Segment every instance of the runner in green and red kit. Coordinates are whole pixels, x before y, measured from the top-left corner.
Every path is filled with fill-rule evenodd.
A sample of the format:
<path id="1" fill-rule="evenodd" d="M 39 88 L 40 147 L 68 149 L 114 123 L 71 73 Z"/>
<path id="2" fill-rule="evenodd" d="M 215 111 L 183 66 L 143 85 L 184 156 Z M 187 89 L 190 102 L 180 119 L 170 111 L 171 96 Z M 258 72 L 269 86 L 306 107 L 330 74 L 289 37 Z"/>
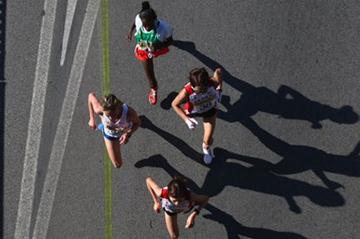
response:
<path id="1" fill-rule="evenodd" d="M 136 58 L 142 62 L 145 72 L 147 78 L 149 82 L 150 88 L 148 95 L 148 99 L 151 105 L 155 105 L 157 102 L 157 93 L 158 85 L 155 76 L 154 69 L 153 58 L 163 55 L 169 52 L 169 48 L 173 41 L 172 34 L 173 30 L 171 26 L 166 22 L 162 20 L 158 20 L 155 12 L 150 6 L 149 2 L 146 1 L 142 3 L 142 8 L 140 12 L 136 15 L 135 20 L 130 29 L 127 38 L 131 41 L 134 30 L 136 29 L 135 35 L 136 43 L 135 51 L 134 51 Z"/>

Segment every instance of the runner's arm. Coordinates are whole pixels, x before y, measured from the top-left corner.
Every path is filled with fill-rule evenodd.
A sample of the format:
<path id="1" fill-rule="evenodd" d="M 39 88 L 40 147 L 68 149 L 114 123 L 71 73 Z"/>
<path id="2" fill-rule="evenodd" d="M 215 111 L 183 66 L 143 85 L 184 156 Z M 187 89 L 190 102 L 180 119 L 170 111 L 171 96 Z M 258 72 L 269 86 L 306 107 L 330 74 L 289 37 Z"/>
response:
<path id="1" fill-rule="evenodd" d="M 101 105 L 100 104 L 100 103 L 96 97 L 95 93 L 93 92 L 88 95 L 88 103 L 89 115 L 90 119 L 95 119 L 95 114 L 98 114 L 102 112 L 103 110 Z"/>
<path id="2" fill-rule="evenodd" d="M 207 204 L 209 199 L 208 197 L 204 195 L 200 195 L 193 193 L 191 193 L 190 198 L 191 202 L 195 205 L 195 208 L 188 217 L 186 223 L 185 228 L 189 228 L 193 227 L 195 219 L 200 212 L 201 209 Z"/>
<path id="3" fill-rule="evenodd" d="M 211 80 L 215 83 L 217 91 L 218 90 L 222 90 L 222 72 L 221 68 L 217 68 L 214 72 L 213 77 L 211 77 Z"/>
<path id="4" fill-rule="evenodd" d="M 172 107 L 177 114 L 186 122 L 187 119 L 188 121 L 188 118 L 181 106 L 181 105 L 188 97 L 185 89 L 182 89 L 178 94 L 175 99 L 174 99 L 172 103 Z"/>
<path id="5" fill-rule="evenodd" d="M 159 199 L 158 198 L 160 197 L 162 189 L 159 187 L 151 177 L 147 177 L 146 180 L 146 184 L 149 191 L 153 199 L 154 203 L 159 203 Z"/>
<path id="6" fill-rule="evenodd" d="M 129 121 L 132 122 L 133 126 L 132 124 L 131 130 L 130 128 L 126 133 L 126 135 L 127 133 L 129 138 L 140 126 L 141 125 L 141 121 L 137 114 L 137 113 L 133 108 L 129 107 L 129 114 L 128 118 L 129 116 Z"/>
<path id="7" fill-rule="evenodd" d="M 133 32 L 136 26 L 135 27 L 135 22 L 133 22 L 128 32 L 127 38 L 130 42 L 131 41 L 133 34 Z"/>

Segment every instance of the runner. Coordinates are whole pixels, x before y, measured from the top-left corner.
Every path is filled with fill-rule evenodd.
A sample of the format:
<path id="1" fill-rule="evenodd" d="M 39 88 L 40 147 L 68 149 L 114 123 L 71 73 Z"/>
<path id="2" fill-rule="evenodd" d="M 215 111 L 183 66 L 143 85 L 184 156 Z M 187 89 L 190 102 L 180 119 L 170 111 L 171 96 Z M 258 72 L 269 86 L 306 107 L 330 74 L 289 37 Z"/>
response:
<path id="1" fill-rule="evenodd" d="M 203 159 L 206 164 L 210 164 L 215 156 L 214 155 L 210 147 L 213 142 L 212 136 L 215 128 L 216 122 L 217 109 L 221 98 L 222 84 L 221 69 L 219 68 L 215 70 L 213 77 L 210 78 L 205 68 L 196 68 L 191 71 L 190 70 L 189 81 L 172 102 L 172 106 L 175 111 L 185 122 L 190 130 L 194 130 L 198 123 L 193 117 L 203 117 L 203 123 L 204 131 L 202 149 L 204 154 Z M 185 101 L 184 108 L 180 106 Z"/>
<path id="2" fill-rule="evenodd" d="M 170 238 L 174 239 L 179 237 L 179 233 L 177 221 L 177 214 L 182 212 L 185 213 L 192 211 L 188 217 L 186 223 L 185 228 L 191 228 L 194 226 L 194 222 L 197 215 L 199 215 L 200 211 L 208 202 L 208 197 L 203 195 L 199 195 L 191 192 L 187 189 L 184 182 L 181 178 L 175 177 L 170 182 L 167 186 L 162 188 L 158 186 L 152 178 L 148 177 L 146 180 L 147 187 L 153 199 L 154 204 L 153 208 L 155 212 L 159 213 L 162 207 L 164 211 L 166 225 Z M 196 208 L 193 210 L 191 209 Z"/>
<path id="3" fill-rule="evenodd" d="M 102 132 L 108 154 L 115 168 L 120 168 L 122 164 L 122 160 L 120 146 L 122 144 L 126 144 L 131 136 L 137 129 L 140 125 L 140 120 L 135 110 L 130 107 L 126 104 L 121 102 L 117 97 L 112 94 L 105 95 L 100 101 L 97 99 L 95 93 L 89 93 L 88 98 L 89 120 L 88 124 L 90 128 L 94 130 L 98 129 Z M 96 126 L 95 114 L 99 115 L 102 123 Z"/>
<path id="4" fill-rule="evenodd" d="M 130 29 L 128 33 L 127 37 L 129 41 L 132 39 L 132 35 L 135 28 L 136 28 L 135 37 L 136 41 L 135 54 L 136 58 L 142 62 L 145 72 L 147 78 L 150 86 L 150 90 L 148 94 L 148 99 L 151 105 L 155 105 L 157 102 L 157 92 L 158 86 L 157 81 L 155 77 L 154 69 L 153 58 L 163 55 L 170 51 L 168 47 L 173 43 L 172 32 L 172 27 L 166 22 L 162 20 L 158 20 L 155 12 L 150 6 L 149 2 L 146 1 L 142 3 L 142 8 L 140 12 L 136 15 L 135 20 Z"/>

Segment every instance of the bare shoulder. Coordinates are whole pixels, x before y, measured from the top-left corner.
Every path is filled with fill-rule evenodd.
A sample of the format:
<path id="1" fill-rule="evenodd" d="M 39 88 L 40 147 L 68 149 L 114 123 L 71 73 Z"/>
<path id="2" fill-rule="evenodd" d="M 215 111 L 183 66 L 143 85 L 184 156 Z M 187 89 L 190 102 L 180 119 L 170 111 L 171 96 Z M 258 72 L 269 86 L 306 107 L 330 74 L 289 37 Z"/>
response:
<path id="1" fill-rule="evenodd" d="M 208 196 L 204 195 L 198 194 L 191 192 L 190 197 L 192 202 L 194 202 L 196 204 L 200 204 L 204 203 L 208 201 Z"/>

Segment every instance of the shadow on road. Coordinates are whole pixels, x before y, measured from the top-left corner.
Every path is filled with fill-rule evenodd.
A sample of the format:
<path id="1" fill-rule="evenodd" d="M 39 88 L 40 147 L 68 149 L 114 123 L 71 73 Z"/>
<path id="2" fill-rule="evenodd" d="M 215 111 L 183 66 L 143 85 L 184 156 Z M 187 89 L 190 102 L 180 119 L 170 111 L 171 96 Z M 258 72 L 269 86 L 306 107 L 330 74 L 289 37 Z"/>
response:
<path id="1" fill-rule="evenodd" d="M 360 142 L 356 145 L 354 151 L 348 155 L 333 155 L 312 147 L 295 145 L 291 145 L 271 135 L 267 132 L 259 127 L 250 117 L 260 111 L 277 115 L 282 118 L 304 120 L 310 122 L 312 128 L 317 129 L 322 128 L 321 121 L 328 120 L 341 124 L 352 124 L 358 122 L 359 118 L 358 114 L 354 112 L 352 107 L 347 105 L 337 109 L 333 107 L 311 100 L 299 92 L 285 85 L 281 85 L 276 93 L 265 87 L 256 87 L 231 75 L 223 66 L 218 63 L 197 50 L 194 43 L 189 41 L 174 41 L 174 46 L 180 49 L 188 52 L 204 64 L 213 70 L 218 67 L 223 68 L 223 80 L 230 85 L 242 93 L 241 98 L 233 104 L 230 104 L 230 96 L 223 95 L 222 103 L 226 109 L 226 113 L 220 110 L 217 117 L 229 122 L 242 122 L 266 147 L 284 158 L 279 164 L 274 165 L 264 160 L 252 160 L 255 166 L 260 166 L 278 174 L 289 174 L 302 172 L 306 170 L 311 170 L 332 190 L 343 186 L 328 179 L 323 171 L 358 177 L 360 176 L 360 165 L 359 160 Z M 244 119 L 248 119 L 247 121 L 243 122 Z"/>
<path id="2" fill-rule="evenodd" d="M 247 116 L 251 116 L 255 114 L 259 111 L 278 115 L 283 118 L 290 119 L 295 119 L 308 121 L 312 124 L 312 128 L 317 129 L 323 126 L 319 123 L 324 120 L 329 120 L 341 124 L 351 124 L 355 123 L 360 119 L 351 106 L 344 106 L 338 109 L 309 99 L 299 92 L 285 85 L 280 86 L 276 93 L 265 87 L 256 87 L 244 81 L 233 76 L 220 64 L 197 50 L 193 42 L 187 41 L 175 40 L 173 44 L 177 48 L 187 52 L 192 55 L 206 66 L 213 70 L 219 67 L 223 69 L 223 81 L 242 93 L 241 98 L 232 105 L 230 105 L 230 97 L 224 97 L 224 104 L 228 111 L 219 113 L 218 117 L 229 122 L 233 122 L 238 121 L 239 115 Z"/>
<path id="3" fill-rule="evenodd" d="M 210 214 L 205 214 L 204 217 L 210 220 L 212 220 L 224 225 L 226 229 L 228 237 L 226 237 L 232 239 L 241 238 L 238 236 L 246 236 L 250 238 L 263 239 L 273 238 L 282 239 L 306 239 L 301 235 L 290 232 L 280 232 L 269 229 L 261 228 L 247 227 L 241 224 L 235 220 L 233 216 L 221 210 L 210 204 L 209 203 L 206 207 Z M 166 159 L 161 155 L 155 155 L 145 159 L 141 160 L 135 163 L 135 167 L 139 168 L 148 167 L 154 167 L 161 168 L 167 172 L 171 177 L 177 176 L 181 176 L 185 179 L 188 186 L 193 192 L 205 194 L 209 196 L 215 196 L 212 194 L 207 194 L 206 190 L 200 187 L 192 180 L 182 174 L 170 165 Z"/>
<path id="4" fill-rule="evenodd" d="M 343 198 L 338 192 L 319 186 L 315 186 L 302 181 L 288 178 L 262 169 L 257 167 L 245 167 L 239 163 L 227 162 L 228 159 L 235 159 L 241 161 L 261 160 L 255 158 L 239 155 L 220 148 L 215 148 L 214 151 L 216 158 L 209 168 L 210 169 L 201 188 L 201 192 L 211 197 L 218 195 L 227 186 L 232 186 L 272 195 L 284 198 L 289 205 L 289 209 L 295 213 L 301 213 L 301 209 L 297 204 L 294 198 L 298 196 L 305 196 L 315 204 L 326 207 L 335 207 L 344 205 L 345 202 Z M 171 166 L 165 158 L 160 155 L 157 155 L 137 162 L 135 166 L 139 168 L 145 166 L 162 168 L 170 175 L 183 175 Z M 189 152 L 183 152 L 186 156 L 195 151 L 188 146 L 181 149 L 189 149 Z M 173 140 L 177 136 L 173 136 L 169 142 L 171 144 L 178 142 L 181 139 Z M 197 154 L 195 157 L 188 157 L 199 163 Z M 196 185 L 190 184 L 190 188 L 197 190 Z"/>
<path id="5" fill-rule="evenodd" d="M 259 140 L 263 144 L 272 151 L 282 157 L 282 159 L 279 163 L 273 164 L 265 160 L 253 158 L 244 158 L 244 161 L 253 165 L 258 168 L 273 172 L 277 174 L 290 174 L 299 173 L 308 170 L 312 170 L 323 182 L 327 186 L 332 190 L 343 186 L 328 179 L 324 172 L 328 172 L 355 177 L 360 177 L 360 141 L 355 147 L 353 151 L 347 155 L 340 155 L 330 154 L 314 147 L 298 145 L 292 145 L 272 135 L 265 130 L 259 127 L 257 123 L 252 118 L 245 118 L 241 120 L 243 125 L 249 129 Z"/>
<path id="6" fill-rule="evenodd" d="M 198 152 L 191 147 L 185 142 L 181 139 L 166 131 L 158 127 L 154 124 L 153 125 L 152 121 L 145 116 L 141 115 L 143 116 L 139 116 L 141 120 L 141 127 L 144 128 L 148 129 L 159 135 L 159 136 L 163 138 L 175 147 L 186 156 L 199 163 L 202 164 L 202 154 Z"/>
<path id="7" fill-rule="evenodd" d="M 2 0 L 0 6 L 0 173 L 0 184 L 1 182 L 0 191 L 0 215 L 1 213 L 0 232 L 2 236 L 4 232 L 4 173 L 4 135 L 5 105 L 5 91 L 6 87 L 5 70 L 5 38 L 6 30 L 5 32 L 6 22 L 6 0 Z"/>
<path id="8" fill-rule="evenodd" d="M 307 238 L 297 233 L 289 232 L 281 232 L 273 230 L 260 227 L 261 228 L 248 227 L 241 224 L 235 220 L 233 216 L 221 210 L 210 204 L 208 204 L 206 208 L 210 213 L 203 216 L 206 218 L 217 222 L 224 225 L 226 229 L 228 238 L 231 239 L 240 239 L 240 236 L 245 236 L 249 238 L 260 239 L 268 239 L 272 238 L 281 239 L 305 239 Z"/>

